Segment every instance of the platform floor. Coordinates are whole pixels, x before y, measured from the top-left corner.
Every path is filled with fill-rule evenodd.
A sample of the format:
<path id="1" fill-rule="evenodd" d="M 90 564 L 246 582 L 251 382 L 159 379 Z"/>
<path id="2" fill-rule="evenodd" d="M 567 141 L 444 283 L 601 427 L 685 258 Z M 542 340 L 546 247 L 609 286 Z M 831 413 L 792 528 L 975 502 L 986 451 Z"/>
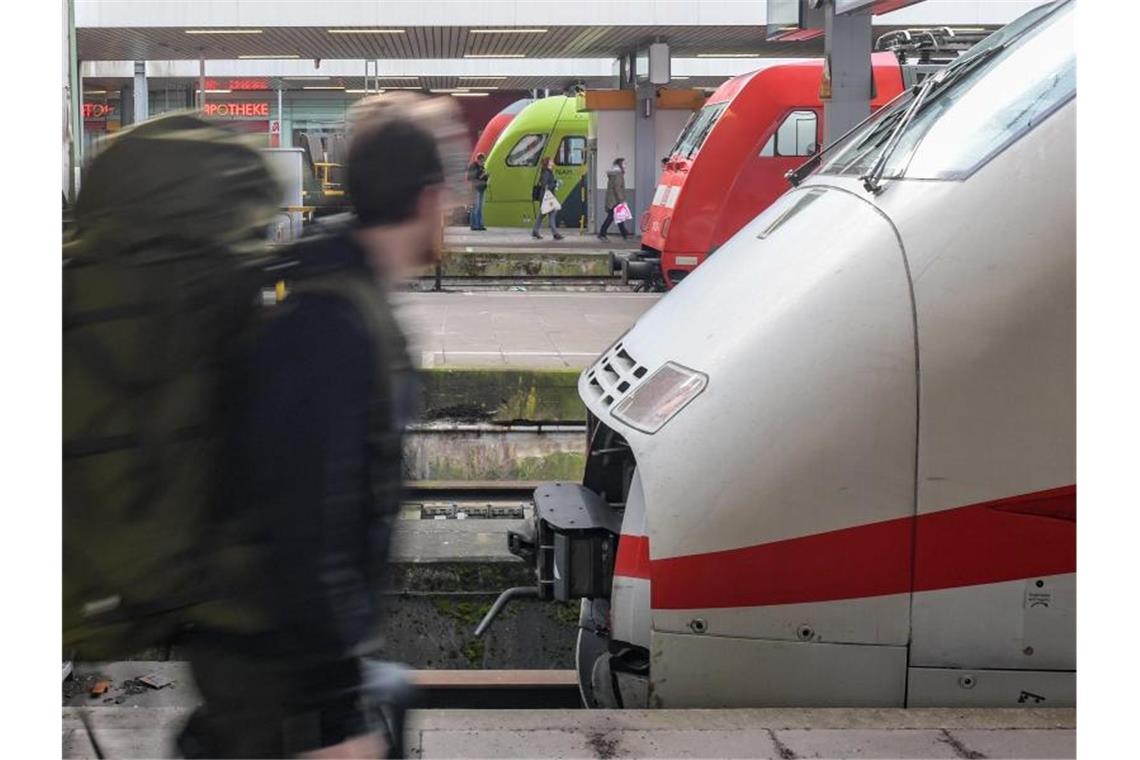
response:
<path id="1" fill-rule="evenodd" d="M 587 233 L 574 229 L 559 229 L 564 238 L 558 242 L 552 238 L 548 226 L 539 231 L 544 240 L 532 239 L 530 229 L 493 227 L 485 231 L 474 232 L 465 226 L 449 226 L 444 229 L 444 249 L 455 251 L 486 249 L 510 250 L 515 249 L 539 249 L 555 252 L 594 251 L 596 252 L 640 250 L 640 236 L 632 235 L 624 242 L 615 225 L 610 231 L 607 242 L 599 240 L 594 233 Z"/>
<path id="2" fill-rule="evenodd" d="M 394 297 L 400 318 L 409 334 L 414 362 L 423 367 L 471 367 L 584 368 L 633 324 L 637 318 L 660 298 L 660 294 L 620 293 L 483 292 L 401 293 Z"/>
<path id="3" fill-rule="evenodd" d="M 1075 711 L 1070 709 L 937 710 L 865 709 L 745 709 L 737 710 L 583 711 L 423 710 L 412 714 L 407 738 L 409 758 L 770 758 L 777 760 L 813 758 L 1074 758 L 1076 753 Z M 191 712 L 189 707 L 114 707 L 87 708 L 93 732 L 107 758 L 175 758 L 171 742 Z M 62 734 L 64 758 L 95 758 L 76 707 L 63 708 Z"/>
<path id="4" fill-rule="evenodd" d="M 701 710 L 418 710 L 412 714 L 407 734 L 410 756 L 421 758 L 770 758 L 781 760 L 805 758 L 1075 758 L 1076 712 L 1073 708 L 989 709 L 885 709 L 877 708 Z M 199 700 L 186 662 L 95 663 L 77 668 L 75 680 L 64 683 L 62 735 L 64 759 L 95 757 L 80 715 L 84 712 L 107 758 L 173 757 L 172 741 Z M 159 690 L 128 688 L 134 678 L 150 673 L 170 682 Z M 102 697 L 88 696 L 91 684 L 108 678 L 113 686 Z M 492 673 L 470 670 L 471 677 L 484 683 Z M 453 681 L 457 674 L 444 670 L 439 676 Z M 565 677 L 565 672 L 551 671 L 553 677 Z"/>

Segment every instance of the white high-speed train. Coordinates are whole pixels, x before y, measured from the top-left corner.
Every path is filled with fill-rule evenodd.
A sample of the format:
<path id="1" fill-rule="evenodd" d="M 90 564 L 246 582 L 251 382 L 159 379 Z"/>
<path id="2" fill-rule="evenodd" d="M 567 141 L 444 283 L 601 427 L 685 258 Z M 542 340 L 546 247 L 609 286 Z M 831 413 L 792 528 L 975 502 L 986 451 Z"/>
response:
<path id="1" fill-rule="evenodd" d="M 1075 3 L 1070 0 L 1036 8 L 873 116 L 821 155 L 786 193 L 648 312 L 580 377 L 579 390 L 590 412 L 588 464 L 583 484 L 547 484 L 537 490 L 533 529 L 510 536 L 513 550 L 536 563 L 541 598 L 583 601 L 577 663 L 587 704 L 626 707 L 1068 705 L 1075 703 Z"/>

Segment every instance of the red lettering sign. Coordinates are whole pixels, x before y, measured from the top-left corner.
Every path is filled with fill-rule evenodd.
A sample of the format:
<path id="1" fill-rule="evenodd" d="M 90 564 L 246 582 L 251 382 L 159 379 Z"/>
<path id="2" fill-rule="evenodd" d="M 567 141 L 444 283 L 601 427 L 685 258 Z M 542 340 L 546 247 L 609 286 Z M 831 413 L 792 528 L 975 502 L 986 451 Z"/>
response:
<path id="1" fill-rule="evenodd" d="M 84 102 L 82 109 L 84 119 L 95 120 L 104 120 L 114 113 L 114 107 L 108 103 L 102 103 Z"/>
<path id="2" fill-rule="evenodd" d="M 269 89 L 269 80 L 266 78 L 243 78 L 223 80 L 209 78 L 205 80 L 205 89 L 210 90 L 219 90 L 228 89 L 234 91 L 257 91 Z"/>
<path id="3" fill-rule="evenodd" d="M 230 118 L 239 117 L 269 117 L 269 105 L 265 102 L 207 102 L 203 110 L 205 116 Z"/>

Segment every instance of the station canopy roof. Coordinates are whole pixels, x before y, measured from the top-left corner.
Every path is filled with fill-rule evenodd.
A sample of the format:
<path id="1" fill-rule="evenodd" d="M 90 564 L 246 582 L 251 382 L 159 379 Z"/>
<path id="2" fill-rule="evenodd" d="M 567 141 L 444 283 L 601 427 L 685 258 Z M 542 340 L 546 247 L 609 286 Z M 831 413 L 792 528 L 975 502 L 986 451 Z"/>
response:
<path id="1" fill-rule="evenodd" d="M 366 85 L 374 89 L 432 89 L 515 90 L 548 89 L 557 92 L 576 84 L 590 89 L 615 87 L 616 81 L 616 64 L 613 58 L 517 59 L 475 60 L 468 59 L 322 60 L 319 67 L 310 59 L 288 60 L 210 60 L 205 63 L 207 87 L 228 87 L 234 84 L 244 89 L 322 90 L 333 89 L 362 90 Z M 777 61 L 752 58 L 711 59 L 674 58 L 671 67 L 674 85 L 678 87 L 715 87 L 730 77 L 757 69 Z M 146 69 L 149 80 L 168 87 L 198 87 L 199 62 L 195 60 L 147 61 Z M 130 61 L 88 61 L 81 66 L 86 88 L 115 87 L 133 76 L 134 63 Z"/>
<path id="2" fill-rule="evenodd" d="M 297 88 L 293 77 L 329 75 L 348 88 L 364 87 L 365 61 L 379 61 L 381 74 L 420 78 L 415 84 L 431 88 L 452 88 L 478 74 L 500 77 L 495 83 L 502 89 L 556 88 L 578 83 L 588 86 L 614 86 L 613 60 L 655 41 L 667 42 L 674 59 L 707 59 L 718 64 L 706 71 L 683 72 L 676 61 L 673 74 L 692 77 L 691 85 L 716 84 L 729 76 L 758 67 L 748 59 L 814 57 L 823 54 L 822 36 L 796 41 L 767 41 L 766 0 L 288 0 L 76 0 L 77 51 L 79 60 L 88 63 L 148 61 L 148 77 L 196 80 L 198 59 L 207 59 L 208 75 L 258 75 L 275 77 L 273 87 Z M 967 25 L 993 29 L 1045 0 L 1004 0 L 1000 3 L 929 0 L 874 19 L 874 35 L 918 25 Z M 84 76 L 97 79 L 131 76 L 111 66 L 85 66 Z"/>
<path id="3" fill-rule="evenodd" d="M 455 59 L 473 56 L 521 56 L 533 58 L 614 57 L 659 39 L 669 43 L 674 56 L 745 53 L 767 56 L 799 56 L 820 52 L 823 41 L 766 42 L 766 0 L 289 0 L 75 0 L 79 60 L 225 59 L 246 56 L 296 55 L 302 58 L 343 59 Z M 1045 0 L 1004 0 L 1000 2 L 965 2 L 961 0 L 929 0 L 873 19 L 883 31 L 910 25 L 1002 25 Z"/>

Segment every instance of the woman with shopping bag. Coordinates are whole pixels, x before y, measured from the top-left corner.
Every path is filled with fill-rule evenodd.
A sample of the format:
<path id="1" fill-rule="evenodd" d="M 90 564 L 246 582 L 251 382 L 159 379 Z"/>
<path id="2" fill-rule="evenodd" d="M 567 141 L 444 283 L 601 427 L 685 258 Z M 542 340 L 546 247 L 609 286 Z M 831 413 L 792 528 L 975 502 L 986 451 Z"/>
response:
<path id="1" fill-rule="evenodd" d="M 539 208 L 539 213 L 536 214 L 531 236 L 536 239 L 542 239 L 539 230 L 543 217 L 547 215 L 552 235 L 555 240 L 560 240 L 564 237 L 558 233 L 556 226 L 556 214 L 561 209 L 561 205 L 555 196 L 554 191 L 559 183 L 554 174 L 552 158 L 548 157 L 542 159 L 540 179 L 535 187 L 535 195 L 541 198 Z"/>
<path id="2" fill-rule="evenodd" d="M 612 167 L 607 171 L 607 187 L 605 197 L 606 216 L 599 231 L 598 236 L 599 240 L 607 240 L 607 232 L 612 222 L 616 221 L 624 241 L 629 236 L 624 223 L 633 217 L 626 202 L 624 179 L 624 158 L 619 157 L 614 160 Z"/>

